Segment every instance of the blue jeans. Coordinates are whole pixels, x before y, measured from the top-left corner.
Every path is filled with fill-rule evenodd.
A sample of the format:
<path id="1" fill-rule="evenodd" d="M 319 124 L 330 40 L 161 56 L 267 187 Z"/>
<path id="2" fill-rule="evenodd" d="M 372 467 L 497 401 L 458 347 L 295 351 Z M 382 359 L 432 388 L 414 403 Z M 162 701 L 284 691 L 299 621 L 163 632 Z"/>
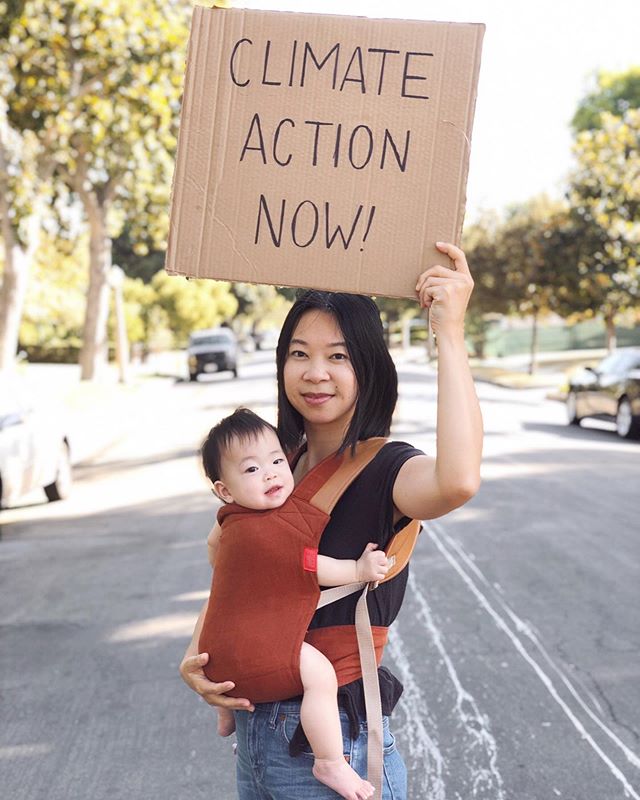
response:
<path id="1" fill-rule="evenodd" d="M 254 712 L 235 712 L 237 743 L 237 784 L 239 800 L 336 800 L 340 795 L 315 779 L 312 773 L 313 755 L 309 750 L 294 758 L 289 755 L 289 743 L 300 720 L 300 704 L 297 700 L 277 703 L 256 704 Z M 383 717 L 384 749 L 384 775 L 383 800 L 406 800 L 407 783 L 406 768 L 390 731 L 388 717 Z M 345 712 L 340 711 L 343 736 L 343 751 L 350 764 L 361 776 L 366 777 L 367 755 L 367 722 L 361 722 L 359 736 L 354 740 L 350 739 L 348 718 Z"/>

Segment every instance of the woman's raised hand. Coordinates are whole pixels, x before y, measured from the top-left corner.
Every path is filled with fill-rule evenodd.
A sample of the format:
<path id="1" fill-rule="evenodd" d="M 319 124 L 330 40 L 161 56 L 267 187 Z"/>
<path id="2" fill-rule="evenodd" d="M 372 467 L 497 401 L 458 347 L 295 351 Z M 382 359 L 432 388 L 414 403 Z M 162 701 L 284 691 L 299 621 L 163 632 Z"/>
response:
<path id="1" fill-rule="evenodd" d="M 225 694 L 234 688 L 235 684 L 230 681 L 216 683 L 209 680 L 204 672 L 204 666 L 208 663 L 209 656 L 206 652 L 191 656 L 185 656 L 179 667 L 181 676 L 187 685 L 198 694 L 210 705 L 235 710 L 253 711 L 254 707 L 248 699 L 230 697 Z"/>
<path id="2" fill-rule="evenodd" d="M 465 312 L 474 285 L 464 252 L 458 247 L 449 243 L 437 242 L 436 247 L 450 257 L 454 265 L 453 269 L 439 265 L 429 268 L 419 276 L 416 286 L 416 291 L 421 307 L 430 309 L 430 324 L 436 336 L 449 330 L 458 332 L 463 329 Z"/>

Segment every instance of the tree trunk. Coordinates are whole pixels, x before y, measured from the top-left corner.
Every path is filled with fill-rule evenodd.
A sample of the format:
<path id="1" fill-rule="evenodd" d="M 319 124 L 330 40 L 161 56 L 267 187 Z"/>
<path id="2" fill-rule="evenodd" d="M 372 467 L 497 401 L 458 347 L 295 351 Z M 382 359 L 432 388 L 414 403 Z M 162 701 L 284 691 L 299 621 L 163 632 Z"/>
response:
<path id="1" fill-rule="evenodd" d="M 95 191 L 83 190 L 80 194 L 88 219 L 90 236 L 90 253 L 89 282 L 83 332 L 83 342 L 80 354 L 81 380 L 92 380 L 106 369 L 108 356 L 107 325 L 109 310 L 109 286 L 108 279 L 111 266 L 111 241 L 107 234 L 106 221 L 108 207 L 107 202 L 99 199 Z"/>
<path id="2" fill-rule="evenodd" d="M 614 315 L 611 313 L 605 315 L 606 335 L 606 344 L 608 352 L 611 352 L 616 349 L 617 343 L 616 326 L 615 328 Z"/>
<path id="3" fill-rule="evenodd" d="M 532 327 L 531 350 L 530 355 L 529 374 L 532 375 L 535 373 L 537 366 L 536 357 L 537 359 L 538 339 L 538 312 L 534 310 L 533 316 Z"/>
<path id="4" fill-rule="evenodd" d="M 0 119 L 0 212 L 1 232 L 4 243 L 5 259 L 2 285 L 0 289 L 0 371 L 10 368 L 14 363 L 18 345 L 19 331 L 28 280 L 28 271 L 40 241 L 43 198 L 38 195 L 34 200 L 33 211 L 26 223 L 27 247 L 22 247 L 13 230 L 9 213 L 9 191 L 7 175 L 7 156 L 5 145 L 8 126 L 5 119 Z"/>
<path id="5" fill-rule="evenodd" d="M 486 338 L 484 335 L 480 335 L 473 340 L 474 353 L 474 357 L 482 360 L 485 358 L 486 342 Z"/>

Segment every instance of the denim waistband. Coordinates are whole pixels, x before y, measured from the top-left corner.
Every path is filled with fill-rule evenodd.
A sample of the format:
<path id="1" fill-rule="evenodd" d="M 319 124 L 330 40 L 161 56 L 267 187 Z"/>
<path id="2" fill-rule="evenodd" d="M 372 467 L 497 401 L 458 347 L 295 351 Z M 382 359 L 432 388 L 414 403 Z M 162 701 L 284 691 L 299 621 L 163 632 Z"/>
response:
<path id="1" fill-rule="evenodd" d="M 275 725 L 280 714 L 300 714 L 301 698 L 289 700 L 263 703 L 256 703 L 254 713 L 268 714 L 270 725 Z"/>
<path id="2" fill-rule="evenodd" d="M 301 698 L 290 699 L 290 700 L 261 703 L 256 703 L 255 706 L 254 714 L 264 714 L 268 716 L 268 725 L 272 728 L 276 728 L 278 721 L 288 714 L 300 715 Z M 350 723 L 351 733 L 353 738 L 357 737 L 359 729 L 361 725 L 366 725 L 366 717 L 360 719 L 356 710 L 344 705 L 339 697 L 339 708 L 341 712 L 346 713 Z"/>

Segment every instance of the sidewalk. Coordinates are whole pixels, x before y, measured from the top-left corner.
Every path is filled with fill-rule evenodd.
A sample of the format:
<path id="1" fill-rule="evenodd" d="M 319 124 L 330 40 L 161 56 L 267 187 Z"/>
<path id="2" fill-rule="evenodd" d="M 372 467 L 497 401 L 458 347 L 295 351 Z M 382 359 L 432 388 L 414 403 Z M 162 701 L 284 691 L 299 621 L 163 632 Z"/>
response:
<path id="1" fill-rule="evenodd" d="M 110 446 L 124 438 L 136 428 L 137 421 L 149 406 L 157 402 L 157 393 L 162 387 L 170 385 L 181 377 L 176 371 L 173 375 L 168 374 L 167 367 L 177 368 L 178 364 L 175 358 L 166 363 L 164 359 L 162 371 L 155 363 L 132 366 L 127 384 L 119 383 L 116 366 L 110 365 L 102 376 L 94 381 L 81 381 L 79 365 L 29 363 L 19 365 L 18 369 L 37 404 L 45 399 L 50 410 L 61 418 L 70 441 L 72 461 L 74 465 L 96 457 Z"/>

